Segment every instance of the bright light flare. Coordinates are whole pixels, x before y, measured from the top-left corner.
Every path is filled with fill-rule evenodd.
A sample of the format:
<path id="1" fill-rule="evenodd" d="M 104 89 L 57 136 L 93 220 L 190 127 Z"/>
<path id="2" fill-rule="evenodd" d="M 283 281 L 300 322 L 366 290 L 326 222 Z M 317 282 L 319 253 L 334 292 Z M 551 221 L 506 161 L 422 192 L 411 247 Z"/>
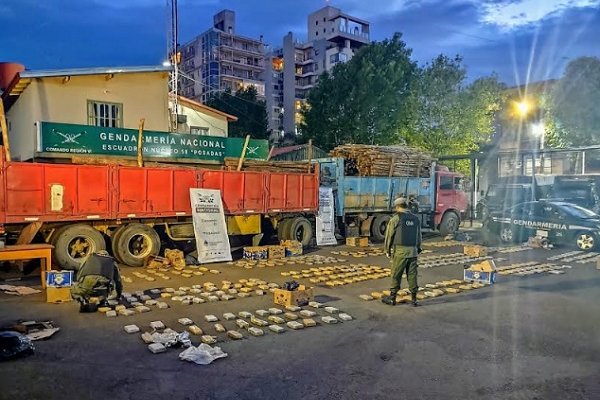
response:
<path id="1" fill-rule="evenodd" d="M 529 101 L 525 100 L 522 100 L 518 102 L 515 102 L 515 110 L 517 114 L 521 117 L 526 117 L 530 112 L 532 108 L 532 107 Z"/>
<path id="2" fill-rule="evenodd" d="M 544 133 L 545 129 L 545 126 L 543 122 L 539 122 L 537 123 L 533 123 L 531 127 L 531 131 L 533 135 L 537 137 L 541 137 Z"/>

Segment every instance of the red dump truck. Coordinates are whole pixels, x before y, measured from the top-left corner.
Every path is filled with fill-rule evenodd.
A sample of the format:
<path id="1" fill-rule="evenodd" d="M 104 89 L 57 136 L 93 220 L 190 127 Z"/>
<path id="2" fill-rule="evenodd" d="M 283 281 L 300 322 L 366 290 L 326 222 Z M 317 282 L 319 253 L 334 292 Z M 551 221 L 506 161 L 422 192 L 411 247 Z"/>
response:
<path id="1" fill-rule="evenodd" d="M 226 214 L 228 232 L 231 236 L 254 235 L 273 229 L 280 240 L 297 239 L 307 245 L 313 236 L 312 221 L 317 210 L 319 183 L 318 169 L 310 173 L 230 171 L 185 167 L 162 166 L 158 167 L 137 167 L 110 165 L 82 165 L 20 162 L 7 162 L 2 156 L 0 191 L 0 229 L 10 234 L 18 235 L 18 243 L 44 241 L 53 244 L 56 263 L 65 268 L 76 268 L 89 253 L 108 248 L 121 263 L 140 267 L 146 257 L 160 253 L 161 234 L 173 240 L 189 240 L 194 238 L 192 223 L 189 188 L 220 189 Z"/>

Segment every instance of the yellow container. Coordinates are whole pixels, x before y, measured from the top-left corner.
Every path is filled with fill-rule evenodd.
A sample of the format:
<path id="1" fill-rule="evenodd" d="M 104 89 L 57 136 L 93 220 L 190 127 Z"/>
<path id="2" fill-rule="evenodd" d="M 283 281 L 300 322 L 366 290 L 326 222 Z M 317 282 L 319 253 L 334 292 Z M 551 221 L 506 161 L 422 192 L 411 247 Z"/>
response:
<path id="1" fill-rule="evenodd" d="M 314 299 L 313 290 L 312 288 L 308 288 L 304 285 L 300 285 L 298 289 L 293 291 L 290 291 L 282 289 L 275 289 L 274 294 L 274 303 L 279 305 L 286 306 L 303 306 L 307 304 Z"/>
<path id="2" fill-rule="evenodd" d="M 368 238 L 366 237 L 350 237 L 346 239 L 346 245 L 354 247 L 368 247 Z"/>
<path id="3" fill-rule="evenodd" d="M 61 303 L 68 302 L 72 300 L 70 292 L 70 287 L 47 287 L 46 291 L 47 299 L 47 303 Z"/>

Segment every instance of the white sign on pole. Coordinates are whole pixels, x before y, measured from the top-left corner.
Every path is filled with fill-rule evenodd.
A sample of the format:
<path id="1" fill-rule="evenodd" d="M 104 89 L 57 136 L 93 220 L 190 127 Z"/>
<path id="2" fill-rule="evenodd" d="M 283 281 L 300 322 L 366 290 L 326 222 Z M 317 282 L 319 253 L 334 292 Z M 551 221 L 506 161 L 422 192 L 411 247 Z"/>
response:
<path id="1" fill-rule="evenodd" d="M 324 187 L 319 187 L 319 208 L 316 220 L 316 235 L 317 245 L 336 245 L 337 241 L 335 237 L 334 204 L 333 192 L 332 188 Z"/>
<path id="2" fill-rule="evenodd" d="M 190 195 L 193 217 L 193 223 L 197 247 L 198 257 L 198 263 L 206 263 L 226 261 L 231 261 L 232 259 L 223 206 L 220 191 L 211 189 L 190 189 Z"/>

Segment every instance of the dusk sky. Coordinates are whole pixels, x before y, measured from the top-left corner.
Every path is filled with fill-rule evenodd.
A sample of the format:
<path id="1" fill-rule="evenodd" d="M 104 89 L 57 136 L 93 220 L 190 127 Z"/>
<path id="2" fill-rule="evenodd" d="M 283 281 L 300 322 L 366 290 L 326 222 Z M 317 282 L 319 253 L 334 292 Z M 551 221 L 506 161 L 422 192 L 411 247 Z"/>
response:
<path id="1" fill-rule="evenodd" d="M 180 42 L 184 43 L 211 26 L 213 14 L 225 8 L 236 11 L 237 33 L 257 38 L 263 34 L 265 42 L 275 47 L 280 46 L 284 35 L 290 30 L 300 38 L 306 38 L 306 16 L 327 4 L 341 8 L 347 13 L 369 21 L 371 25 L 371 40 L 381 40 L 401 31 L 417 62 L 423 63 L 442 53 L 449 55 L 463 55 L 471 79 L 497 72 L 507 84 L 522 83 L 560 76 L 567 61 L 582 55 L 600 56 L 600 0 L 330 0 L 179 0 L 180 26 Z M 167 38 L 167 17 L 166 0 L 0 0 L 0 61 L 19 61 L 31 69 L 75 67 L 160 64 L 165 58 Z"/>

